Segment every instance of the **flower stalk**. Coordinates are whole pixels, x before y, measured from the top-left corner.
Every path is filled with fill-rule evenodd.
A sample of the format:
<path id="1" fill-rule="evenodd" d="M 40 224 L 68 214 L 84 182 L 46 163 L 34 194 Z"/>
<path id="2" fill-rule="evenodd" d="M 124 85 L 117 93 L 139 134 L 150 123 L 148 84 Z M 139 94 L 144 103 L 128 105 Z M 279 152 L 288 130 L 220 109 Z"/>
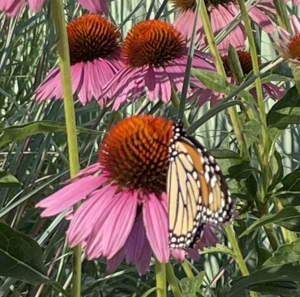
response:
<path id="1" fill-rule="evenodd" d="M 62 82 L 64 110 L 65 114 L 66 122 L 67 139 L 69 156 L 70 177 L 74 176 L 79 170 L 79 163 L 77 139 L 76 122 L 72 90 L 70 68 L 70 63 L 68 39 L 65 21 L 63 2 L 60 0 L 51 0 L 51 5 L 52 15 L 56 33 L 58 37 L 57 43 L 57 47 L 61 77 Z M 71 297 L 81 297 L 81 246 L 78 245 L 73 248 L 73 271 L 72 288 Z M 78 208 L 78 204 L 74 206 L 74 212 Z"/>
<path id="2" fill-rule="evenodd" d="M 203 0 L 198 0 L 201 2 L 200 7 L 200 16 L 202 21 L 205 34 L 209 47 L 211 53 L 217 70 L 217 73 L 223 76 L 226 81 L 227 78 L 220 55 L 216 46 L 214 37 L 209 18 L 205 4 Z M 229 107 L 228 110 L 231 118 L 232 124 L 242 156 L 247 160 L 250 159 L 246 144 L 242 130 L 241 124 L 239 120 L 237 112 L 235 107 Z"/>
<path id="3" fill-rule="evenodd" d="M 164 297 L 168 296 L 166 294 L 167 285 L 166 287 L 166 264 L 162 263 L 158 262 L 160 261 L 155 260 L 155 267 L 156 283 L 156 287 L 157 297 Z"/>
<path id="4" fill-rule="evenodd" d="M 172 265 L 169 263 L 167 263 L 166 266 L 166 274 L 167 280 L 173 293 L 174 297 L 182 297 L 181 291 L 178 285 L 178 283 L 175 275 L 173 269 Z"/>
<path id="5" fill-rule="evenodd" d="M 249 272 L 247 268 L 240 250 L 239 247 L 238 243 L 236 239 L 231 225 L 226 225 L 225 228 L 226 233 L 231 245 L 235 260 L 239 267 L 243 276 L 248 276 L 249 274 Z M 250 296 L 253 297 L 258 297 L 257 293 L 252 291 L 250 291 Z"/>
<path id="6" fill-rule="evenodd" d="M 267 127 L 266 116 L 264 107 L 262 87 L 261 78 L 257 77 L 255 81 L 257 96 L 258 105 L 257 108 L 259 113 L 261 124 L 262 146 L 260 149 L 262 157 L 262 164 L 260 164 L 262 168 L 263 174 L 262 200 L 266 196 L 270 178 L 269 163 L 269 153 L 268 155 L 269 147 L 269 141 L 267 131 Z M 253 35 L 250 20 L 246 8 L 244 0 L 238 0 L 245 29 L 246 34 L 248 38 L 250 51 L 253 70 L 253 74 L 255 75 L 259 73 L 259 66 L 257 58 L 257 54 Z"/>

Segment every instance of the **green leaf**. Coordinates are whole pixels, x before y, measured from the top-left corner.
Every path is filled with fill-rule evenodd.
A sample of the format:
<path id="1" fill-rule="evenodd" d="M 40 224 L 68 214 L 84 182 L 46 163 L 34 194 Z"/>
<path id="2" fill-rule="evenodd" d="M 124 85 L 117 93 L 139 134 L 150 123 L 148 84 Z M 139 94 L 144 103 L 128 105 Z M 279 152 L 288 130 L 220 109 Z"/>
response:
<path id="1" fill-rule="evenodd" d="M 5 128 L 6 129 L 1 129 L 0 134 L 1 132 L 0 141 L 0 147 L 8 144 L 14 142 L 20 141 L 30 136 L 40 133 L 52 133 L 64 131 L 66 130 L 65 126 L 56 122 L 48 121 L 38 121 L 40 122 L 35 122 L 27 124 L 21 126 Z M 93 134 L 97 135 L 101 134 L 101 132 L 83 128 L 77 126 L 77 131 L 79 132 Z"/>
<path id="2" fill-rule="evenodd" d="M 255 249 L 257 253 L 258 257 L 257 258 L 257 268 L 261 268 L 264 263 L 272 256 L 272 253 L 271 253 L 263 247 L 260 246 L 260 237 L 258 233 L 254 241 Z"/>
<path id="3" fill-rule="evenodd" d="M 280 265 L 290 263 L 299 262 L 300 260 L 300 239 L 296 239 L 296 240 L 290 243 L 282 245 L 274 252 L 273 256 L 272 256 L 263 263 L 263 267 L 268 267 Z"/>
<path id="4" fill-rule="evenodd" d="M 247 147 L 248 148 L 255 142 L 259 142 L 259 136 L 261 127 L 261 123 L 259 121 L 255 120 L 251 120 L 242 124 L 243 133 L 244 135 Z"/>
<path id="5" fill-rule="evenodd" d="M 263 294 L 268 294 L 272 296 L 280 296 L 285 297 L 298 296 L 299 292 L 299 288 L 295 282 L 287 281 L 273 281 L 271 282 L 267 282 L 258 284 L 250 285 L 246 288 L 249 290 L 262 293 Z"/>
<path id="6" fill-rule="evenodd" d="M 0 171 L 0 188 L 4 188 L 19 187 L 22 185 L 17 179 L 17 178 L 10 174 L 5 171 Z"/>
<path id="7" fill-rule="evenodd" d="M 296 263 L 291 263 L 269 267 L 261 269 L 251 273 L 251 275 L 244 277 L 239 278 L 233 281 L 233 285 L 230 292 L 230 297 L 241 290 L 250 288 L 255 290 L 256 286 L 260 284 L 264 285 L 268 284 L 268 289 L 270 289 L 270 282 L 285 282 L 284 284 L 288 290 L 294 290 L 295 286 L 290 284 L 291 281 L 300 281 L 300 269 L 299 262 L 294 262 Z"/>
<path id="8" fill-rule="evenodd" d="M 232 250 L 225 246 L 220 244 L 217 244 L 215 247 L 203 248 L 203 250 L 198 252 L 200 253 L 199 254 L 217 253 L 227 254 L 228 255 L 232 257 L 233 257 L 233 253 Z"/>
<path id="9" fill-rule="evenodd" d="M 182 290 L 182 297 L 195 297 L 198 295 L 195 295 L 199 292 L 204 276 L 205 276 L 205 272 L 203 271 L 193 278 L 184 278 L 180 280 L 180 286 Z"/>
<path id="10" fill-rule="evenodd" d="M 243 199 L 248 199 L 246 200 L 250 201 L 255 197 L 257 190 L 257 182 L 255 176 L 253 175 L 260 172 L 255 168 L 246 163 L 241 163 L 243 164 L 238 164 L 230 167 L 228 170 L 228 177 L 230 178 L 228 182 L 230 189 L 234 195 L 238 196 Z"/>
<path id="11" fill-rule="evenodd" d="M 275 192 L 272 196 L 274 196 L 279 199 L 282 205 L 285 206 L 296 206 L 300 205 L 300 194 L 299 196 L 300 190 L 300 168 L 299 168 L 289 174 L 286 175 L 282 180 L 283 187 L 282 187 Z"/>
<path id="12" fill-rule="evenodd" d="M 42 252 L 39 245 L 31 238 L 19 232 L 12 229 L 4 223 L 0 222 L 0 275 L 3 276 L 11 277 L 31 283 L 48 283 L 52 281 L 45 275 L 45 269 L 42 258 Z"/>
<path id="13" fill-rule="evenodd" d="M 271 155 L 270 162 L 270 166 L 272 170 L 272 181 L 269 187 L 268 188 L 268 192 L 271 192 L 276 186 L 278 184 L 281 182 L 282 182 L 283 174 L 284 174 L 281 155 L 277 151 L 276 150 L 272 156 Z"/>
<path id="14" fill-rule="evenodd" d="M 253 231 L 257 228 L 265 225 L 269 223 L 272 223 L 277 224 L 282 226 L 284 224 L 289 225 L 287 224 L 295 219 L 297 222 L 300 217 L 300 206 L 288 206 L 290 207 L 286 207 L 280 211 L 276 214 L 272 214 L 265 216 L 261 218 L 256 221 L 239 236 L 241 237 L 247 235 Z M 297 230 L 299 230 L 299 226 Z"/>
<path id="15" fill-rule="evenodd" d="M 273 105 L 267 116 L 267 120 L 268 126 L 272 127 L 276 127 L 279 129 L 286 129 L 288 125 L 293 124 L 300 124 L 300 99 L 297 91 L 295 87 L 292 87 L 286 94 L 283 98 Z"/>
<path id="16" fill-rule="evenodd" d="M 239 86 L 228 83 L 227 80 L 225 80 L 223 76 L 216 73 L 201 70 L 192 68 L 191 70 L 191 74 L 195 76 L 203 85 L 212 90 L 216 92 L 224 93 L 227 96 L 237 90 Z M 256 105 L 256 102 L 253 97 L 248 91 L 242 90 L 238 93 L 240 97 L 242 97 L 248 102 Z"/>
<path id="17" fill-rule="evenodd" d="M 217 159 L 225 159 L 229 158 L 236 159 L 242 159 L 242 157 L 237 153 L 233 151 L 226 149 L 220 149 L 214 148 L 207 150 Z"/>

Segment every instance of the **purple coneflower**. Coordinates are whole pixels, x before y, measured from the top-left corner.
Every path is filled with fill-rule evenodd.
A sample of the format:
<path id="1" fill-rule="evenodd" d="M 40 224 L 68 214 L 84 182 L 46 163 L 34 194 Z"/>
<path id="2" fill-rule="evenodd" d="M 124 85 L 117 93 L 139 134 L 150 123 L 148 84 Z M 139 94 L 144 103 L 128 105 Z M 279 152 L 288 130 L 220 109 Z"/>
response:
<path id="1" fill-rule="evenodd" d="M 239 7 L 236 0 L 205 0 L 205 2 L 214 34 L 216 35 L 221 31 L 232 21 L 239 11 Z M 173 24 L 176 29 L 181 32 L 184 37 L 189 41 L 192 35 L 195 16 L 195 11 L 197 3 L 196 0 L 169 0 L 177 11 L 181 13 L 179 17 L 175 20 Z M 274 6 L 272 0 L 255 0 L 248 10 L 249 17 L 265 31 L 270 34 L 274 29 L 270 18 L 276 20 L 276 15 Z M 226 52 L 230 44 L 237 49 L 242 49 L 244 46 L 244 35 L 242 22 L 240 23 L 218 44 L 218 48 L 221 53 Z M 207 46 L 202 22 L 199 16 L 197 20 L 196 42 L 201 49 Z"/>
<path id="2" fill-rule="evenodd" d="M 252 70 L 252 64 L 250 52 L 242 50 L 238 50 L 237 53 L 239 60 L 244 76 L 248 75 Z M 263 91 L 269 98 L 274 99 L 281 99 L 284 95 L 286 91 L 283 89 L 272 83 L 264 83 L 262 85 Z M 236 81 L 230 69 L 228 58 L 228 55 L 224 55 L 220 57 L 222 58 L 223 64 L 227 77 L 227 81 L 232 84 L 236 84 Z M 193 97 L 191 101 L 197 98 L 196 100 L 197 105 L 200 106 L 204 104 L 207 100 L 206 94 L 200 90 L 198 90 L 199 96 L 197 97 L 197 93 L 195 92 Z M 210 96 L 210 105 L 212 106 L 216 104 L 218 100 L 223 98 L 224 94 L 220 93 L 215 93 Z M 256 99 L 256 92 L 255 87 L 249 91 Z M 262 58 L 258 57 L 258 64 L 261 65 L 261 59 Z"/>
<path id="3" fill-rule="evenodd" d="M 0 11 L 4 11 L 9 17 L 12 17 L 16 15 L 19 11 L 23 4 L 24 5 L 27 1 L 29 6 L 30 11 L 38 11 L 42 6 L 45 1 L 46 0 L 0 0 Z M 108 13 L 108 9 L 107 0 L 77 0 L 83 7 L 93 13 L 97 13 L 101 14 L 102 13 L 106 14 Z"/>
<path id="4" fill-rule="evenodd" d="M 295 15 L 291 15 L 291 21 L 294 33 L 292 35 L 287 32 L 287 31 L 280 27 L 278 27 L 278 32 L 279 36 L 275 36 L 273 33 L 273 37 L 277 44 L 274 44 L 275 49 L 281 54 L 281 56 L 293 63 L 297 68 L 300 68 L 300 23 L 298 19 Z"/>
<path id="5" fill-rule="evenodd" d="M 113 104 L 113 109 L 118 109 L 121 103 L 127 100 L 127 98 L 132 96 L 133 100 L 138 99 L 141 94 L 145 91 L 147 96 L 150 101 L 160 99 L 164 102 L 170 102 L 172 87 L 176 90 L 182 90 L 187 61 L 187 55 L 188 51 L 184 44 L 182 36 L 171 24 L 158 20 L 148 20 L 137 23 L 128 33 L 123 43 L 122 50 L 122 55 L 125 65 L 111 81 L 106 86 L 102 96 L 108 96 Z M 208 71 L 215 71 L 215 68 L 204 59 L 210 56 L 195 50 L 192 65 L 195 68 L 202 69 Z M 190 81 L 199 86 L 204 88 L 195 78 L 191 76 Z M 192 93 L 188 88 L 188 96 Z"/>
<path id="6" fill-rule="evenodd" d="M 123 66 L 120 56 L 120 49 L 119 44 L 120 34 L 115 26 L 103 17 L 95 15 L 84 15 L 79 18 L 68 23 L 67 28 L 70 55 L 71 71 L 71 76 L 73 93 L 77 93 L 80 101 L 84 105 L 93 98 L 98 98 L 102 92 L 103 86 L 116 75 L 117 71 Z M 43 100 L 53 98 L 58 99 L 62 99 L 62 90 L 60 72 L 59 67 L 55 67 L 47 76 L 35 92 L 37 101 L 40 102 Z"/>
<path id="7" fill-rule="evenodd" d="M 99 149 L 97 163 L 88 167 L 75 176 L 68 185 L 37 204 L 37 207 L 45 208 L 41 215 L 45 217 L 55 215 L 69 208 L 82 199 L 86 199 L 72 217 L 67 234 L 67 240 L 71 247 L 80 243 L 84 245 L 86 256 L 90 259 L 101 257 L 108 258 L 108 271 L 114 271 L 125 257 L 127 263 L 135 265 L 139 273 L 143 274 L 147 271 L 152 253 L 159 262 L 168 262 L 170 255 L 180 260 L 184 259 L 186 251 L 182 250 L 170 250 L 168 240 L 168 225 L 166 191 L 166 180 L 168 165 L 168 147 L 172 134 L 172 122 L 163 118 L 149 115 L 132 116 L 119 122 L 104 136 Z M 211 231 L 209 225 L 205 225 L 203 231 L 203 240 L 199 241 L 196 247 L 212 246 L 216 244 L 217 238 Z M 197 250 L 186 250 L 194 258 L 198 258 Z"/>

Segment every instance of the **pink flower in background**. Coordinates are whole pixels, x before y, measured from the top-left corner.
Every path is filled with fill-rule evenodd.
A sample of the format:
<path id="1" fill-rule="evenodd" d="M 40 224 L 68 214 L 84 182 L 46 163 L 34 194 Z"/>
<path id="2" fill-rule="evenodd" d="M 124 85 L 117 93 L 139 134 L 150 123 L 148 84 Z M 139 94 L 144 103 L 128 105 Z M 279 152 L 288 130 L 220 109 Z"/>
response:
<path id="1" fill-rule="evenodd" d="M 70 54 L 72 87 L 73 93 L 77 93 L 80 101 L 84 105 L 93 98 L 98 98 L 102 91 L 103 86 L 116 75 L 117 71 L 123 66 L 120 56 L 119 40 L 120 34 L 115 26 L 103 17 L 94 15 L 84 15 L 79 18 L 68 23 L 67 28 Z M 54 98 L 59 99 L 63 98 L 60 73 L 59 67 L 55 67 L 47 76 L 40 86 L 35 90 L 36 99 L 39 103 L 43 100 Z"/>
<path id="2" fill-rule="evenodd" d="M 295 15 L 291 15 L 291 22 L 294 33 L 292 35 L 287 32 L 287 31 L 280 27 L 278 27 L 278 35 L 273 34 L 273 38 L 277 44 L 273 44 L 275 48 L 281 55 L 283 57 L 291 62 L 298 68 L 300 68 L 300 23 L 298 19 Z"/>
<path id="3" fill-rule="evenodd" d="M 187 49 L 184 44 L 182 36 L 172 25 L 159 20 L 148 20 L 136 24 L 128 33 L 123 43 L 122 50 L 122 54 L 125 65 L 109 83 L 105 87 L 102 95 L 98 98 L 101 103 L 103 95 L 109 97 L 114 110 L 118 109 L 121 103 L 126 101 L 130 96 L 134 100 L 138 100 L 140 96 L 144 91 L 151 102 L 157 99 L 167 102 L 171 100 L 172 87 L 176 90 L 180 91 L 182 90 L 187 61 Z M 208 55 L 195 50 L 192 65 L 194 68 L 201 69 L 208 71 L 215 71 L 215 68 L 208 62 L 204 59 L 211 57 Z M 192 75 L 189 80 L 200 88 L 204 88 Z M 188 95 L 192 94 L 189 87 Z"/>
<path id="4" fill-rule="evenodd" d="M 235 17 L 239 11 L 239 7 L 237 1 L 205 1 L 211 24 L 215 36 L 227 26 Z M 195 17 L 195 11 L 197 2 L 194 0 L 168 0 L 173 4 L 175 9 L 180 13 L 179 17 L 175 20 L 173 24 L 176 29 L 181 32 L 184 37 L 189 41 L 191 39 Z M 265 32 L 270 33 L 274 30 L 271 20 L 276 20 L 276 13 L 272 0 L 255 0 L 248 9 L 248 13 L 251 19 L 261 27 Z M 242 49 L 244 46 L 245 33 L 244 35 L 244 27 L 241 22 L 218 44 L 218 48 L 221 53 L 226 53 L 227 50 L 230 44 L 237 49 Z M 199 46 L 200 49 L 205 48 L 207 45 L 201 18 L 199 16 L 197 22 L 196 40 L 195 41 Z"/>
<path id="5" fill-rule="evenodd" d="M 300 2 L 300 0 L 292 0 L 292 5 L 294 6 L 298 6 Z"/>
<path id="6" fill-rule="evenodd" d="M 88 259 L 102 257 L 107 258 L 107 266 L 109 271 L 114 271 L 125 257 L 127 263 L 136 266 L 139 274 L 143 274 L 147 271 L 152 255 L 160 262 L 168 262 L 171 255 L 178 260 L 184 260 L 187 252 L 196 260 L 199 256 L 196 250 L 169 250 L 166 186 L 166 181 L 168 158 L 168 146 L 173 133 L 172 122 L 163 118 L 149 115 L 142 115 L 128 118 L 117 123 L 104 137 L 99 149 L 97 163 L 88 167 L 75 176 L 68 185 L 37 204 L 37 206 L 45 209 L 41 215 L 46 217 L 55 215 L 69 208 L 80 200 L 84 199 L 83 203 L 71 218 L 71 222 L 67 234 L 67 240 L 71 247 L 81 243 L 84 247 Z M 209 225 L 204 225 L 203 230 L 203 239 L 198 242 L 197 247 L 201 248 L 217 244 L 217 238 L 211 231 Z"/>
<path id="7" fill-rule="evenodd" d="M 264 83 L 262 85 L 263 91 L 265 95 L 272 99 L 281 99 L 284 95 L 286 91 L 283 89 L 272 83 Z M 248 75 L 252 70 L 252 64 L 250 52 L 246 51 L 238 50 L 237 53 L 239 60 L 244 76 Z M 229 66 L 228 55 L 223 55 L 222 57 L 223 65 L 227 75 L 227 81 L 231 84 L 237 84 L 237 82 L 233 75 Z M 194 92 L 193 98 L 192 96 L 189 101 L 196 101 L 197 106 L 202 106 L 206 101 L 207 103 L 207 98 L 208 94 L 200 90 Z M 210 105 L 212 106 L 216 104 L 218 100 L 222 99 L 225 95 L 222 93 L 218 93 L 214 92 L 210 97 Z M 256 91 L 255 87 L 249 91 L 255 99 L 257 98 Z M 258 58 L 258 63 L 261 64 L 261 60 L 262 59 Z"/>
<path id="8" fill-rule="evenodd" d="M 29 8 L 30 11 L 38 11 L 42 6 L 45 1 L 46 0 L 0 0 L 0 11 L 4 11 L 9 17 L 12 17 L 16 15 L 19 11 L 23 4 L 24 5 L 27 1 Z M 82 6 L 88 10 L 93 13 L 97 13 L 101 14 L 102 13 L 106 14 L 108 13 L 108 9 L 107 0 L 78 0 L 78 1 Z"/>

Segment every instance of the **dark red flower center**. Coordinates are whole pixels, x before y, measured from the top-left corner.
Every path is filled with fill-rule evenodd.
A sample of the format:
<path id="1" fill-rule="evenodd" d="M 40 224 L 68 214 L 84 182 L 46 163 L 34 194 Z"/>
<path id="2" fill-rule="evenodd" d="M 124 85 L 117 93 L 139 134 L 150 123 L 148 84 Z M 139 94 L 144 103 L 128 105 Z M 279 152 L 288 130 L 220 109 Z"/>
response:
<path id="1" fill-rule="evenodd" d="M 86 14 L 68 23 L 67 28 L 71 65 L 81 62 L 93 61 L 98 58 L 108 58 L 119 46 L 120 33 L 118 32 L 116 27 L 103 17 L 95 15 L 88 15 Z"/>
<path id="2" fill-rule="evenodd" d="M 252 64 L 250 52 L 239 50 L 238 49 L 237 53 L 242 70 L 243 70 L 243 74 L 245 75 L 249 74 L 252 70 L 253 69 Z M 223 61 L 223 65 L 226 72 L 227 77 L 231 77 L 233 76 L 229 65 L 228 56 L 226 55 L 221 57 L 222 61 Z M 259 66 L 261 63 L 261 58 L 259 57 L 257 58 Z"/>
<path id="3" fill-rule="evenodd" d="M 176 10 L 182 13 L 183 12 L 190 10 L 194 11 L 195 10 L 197 5 L 197 1 L 195 0 L 169 0 L 169 2 L 171 2 Z M 218 8 L 216 7 L 219 5 L 227 4 L 231 2 L 237 2 L 234 0 L 204 0 L 204 2 L 207 8 L 214 7 Z"/>
<path id="4" fill-rule="evenodd" d="M 146 65 L 152 65 L 157 67 L 162 66 L 166 63 L 180 57 L 182 54 L 184 43 L 181 35 L 171 24 L 158 20 L 149 20 L 145 21 L 141 21 L 132 28 L 127 35 L 123 43 L 122 50 L 122 55 L 125 63 L 130 66 L 135 67 L 140 67 Z"/>
<path id="5" fill-rule="evenodd" d="M 298 33 L 292 38 L 291 38 L 290 42 L 287 46 L 290 52 L 290 55 L 295 59 L 300 59 L 300 33 Z"/>
<path id="6" fill-rule="evenodd" d="M 130 117 L 119 122 L 112 128 L 107 133 L 103 139 L 98 152 L 98 160 L 104 167 L 103 172 L 105 172 L 112 182 L 117 183 L 121 189 L 140 190 L 145 193 L 154 193 L 161 192 L 166 190 L 166 180 L 168 165 L 168 148 L 170 140 L 172 136 L 172 122 L 161 117 L 155 117 L 151 115 L 139 115 Z"/>

